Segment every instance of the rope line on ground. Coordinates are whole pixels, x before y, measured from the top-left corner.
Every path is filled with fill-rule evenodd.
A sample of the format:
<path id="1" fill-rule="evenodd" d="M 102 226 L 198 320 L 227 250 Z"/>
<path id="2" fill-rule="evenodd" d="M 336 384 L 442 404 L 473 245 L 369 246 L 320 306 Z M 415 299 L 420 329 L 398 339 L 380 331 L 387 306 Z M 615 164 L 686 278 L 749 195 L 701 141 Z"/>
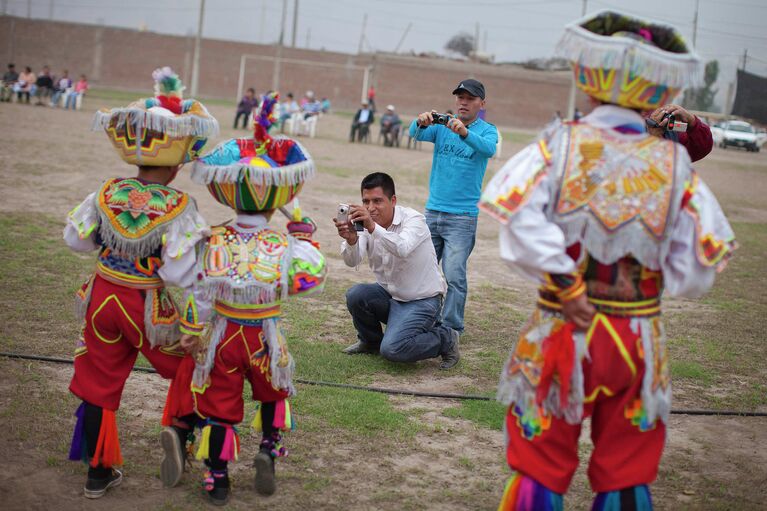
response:
<path id="1" fill-rule="evenodd" d="M 493 397 L 477 395 L 455 394 L 416 391 L 384 388 L 340 383 L 300 379 L 295 379 L 296 383 L 308 385 L 357 390 L 395 395 L 444 399 L 490 401 L 495 401 Z M 704 416 L 731 416 L 754 417 L 767 417 L 767 412 L 753 412 L 734 410 L 716 410 L 672 409 L 670 414 L 679 415 Z M 73 364 L 75 360 L 66 358 L 7 352 L 0 352 L 0 356 L 5 358 L 48 362 L 69 364 Z M 156 373 L 155 368 L 134 366 L 133 371 L 152 373 Z"/>

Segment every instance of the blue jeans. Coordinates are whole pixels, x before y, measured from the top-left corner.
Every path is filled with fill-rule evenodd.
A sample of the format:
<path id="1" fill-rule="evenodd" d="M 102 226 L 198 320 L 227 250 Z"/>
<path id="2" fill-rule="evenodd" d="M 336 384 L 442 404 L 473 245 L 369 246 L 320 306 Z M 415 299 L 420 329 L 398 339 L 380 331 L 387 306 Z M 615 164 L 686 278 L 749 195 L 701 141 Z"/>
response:
<path id="1" fill-rule="evenodd" d="M 443 271 L 448 287 L 444 305 L 442 322 L 447 326 L 459 332 L 464 332 L 464 312 L 468 287 L 466 273 L 468 259 L 475 245 L 477 222 L 477 217 L 465 215 L 459 215 L 436 211 L 426 210 L 425 215 L 426 221 L 431 233 L 431 238 L 435 249 L 438 262 L 442 262 Z"/>
<path id="2" fill-rule="evenodd" d="M 441 296 L 403 302 L 395 300 L 383 287 L 377 284 L 356 284 L 347 291 L 346 296 L 347 305 L 360 341 L 371 346 L 380 346 L 380 354 L 388 360 L 398 362 L 413 362 L 424 359 L 435 358 L 452 347 L 450 330 L 438 322 L 441 309 Z M 387 325 L 384 333 L 382 323 Z"/>

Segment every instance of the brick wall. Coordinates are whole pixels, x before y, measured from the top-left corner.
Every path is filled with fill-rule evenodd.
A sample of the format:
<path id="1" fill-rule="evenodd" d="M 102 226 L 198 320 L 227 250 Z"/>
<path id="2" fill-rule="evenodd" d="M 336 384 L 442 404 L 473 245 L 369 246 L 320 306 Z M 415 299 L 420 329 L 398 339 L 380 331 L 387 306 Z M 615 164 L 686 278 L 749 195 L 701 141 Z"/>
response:
<path id="1" fill-rule="evenodd" d="M 298 96 L 310 88 L 320 97 L 327 96 L 337 109 L 354 109 L 361 98 L 363 72 L 351 66 L 372 66 L 371 80 L 377 91 L 376 102 L 379 107 L 391 103 L 401 112 L 412 114 L 433 108 L 441 110 L 453 107 L 450 91 L 461 79 L 471 76 L 481 79 L 487 90 L 488 121 L 498 124 L 529 128 L 536 127 L 549 120 L 555 110 L 566 111 L 570 73 L 533 71 L 516 66 L 498 66 L 393 55 L 354 55 L 301 49 L 283 48 L 283 59 L 304 60 L 345 67 L 321 66 L 282 62 L 280 88 L 282 92 L 292 91 Z M 13 61 L 19 71 L 28 65 L 37 73 L 43 64 L 48 64 L 56 76 L 66 67 L 73 78 L 84 72 L 94 86 L 151 91 L 151 70 L 169 64 L 190 86 L 194 38 L 108 27 L 4 16 L 0 20 L 0 47 L 7 63 Z M 271 46 L 211 39 L 204 39 L 201 44 L 199 96 L 235 99 L 241 54 L 251 54 L 270 57 L 275 56 L 275 47 Z M 271 87 L 274 64 L 268 61 L 249 61 L 245 75 L 245 87 L 252 86 L 260 93 Z M 583 105 L 584 96 L 579 94 L 579 104 Z"/>

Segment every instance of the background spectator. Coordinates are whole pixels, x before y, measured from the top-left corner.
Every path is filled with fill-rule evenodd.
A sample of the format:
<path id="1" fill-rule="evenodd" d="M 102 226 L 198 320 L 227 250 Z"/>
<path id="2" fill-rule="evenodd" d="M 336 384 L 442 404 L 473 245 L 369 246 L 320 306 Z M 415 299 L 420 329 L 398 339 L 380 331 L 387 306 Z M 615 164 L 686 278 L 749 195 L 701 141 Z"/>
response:
<path id="1" fill-rule="evenodd" d="M 251 114 L 258 105 L 258 100 L 254 88 L 248 88 L 245 94 L 240 101 L 238 105 L 233 128 L 237 129 L 239 120 L 242 116 L 242 127 L 244 130 L 248 128 L 247 124 Z"/>
<path id="2" fill-rule="evenodd" d="M 369 127 L 374 121 L 374 114 L 367 101 L 363 101 L 361 104 L 361 108 L 357 111 L 353 119 L 351 128 L 349 141 L 354 142 L 355 138 L 360 142 L 365 138 L 366 138 L 369 131 Z"/>
<path id="3" fill-rule="evenodd" d="M 47 65 L 42 68 L 41 74 L 37 78 L 35 83 L 36 85 L 36 90 L 35 95 L 37 98 L 36 106 L 44 106 L 43 100 L 51 97 L 54 87 L 54 80 L 50 73 L 49 67 Z"/>
<path id="4" fill-rule="evenodd" d="M 68 76 L 68 70 L 64 69 L 62 75 L 62 77 L 58 79 L 54 85 L 54 90 L 51 102 L 51 107 L 57 107 L 60 99 L 64 93 L 73 87 L 73 82 Z"/>
<path id="5" fill-rule="evenodd" d="M 316 116 L 320 114 L 322 109 L 321 103 L 317 100 L 313 92 L 308 90 L 302 103 L 301 108 L 304 114 L 304 120 L 308 119 L 313 116 Z"/>
<path id="6" fill-rule="evenodd" d="M 78 82 L 74 86 L 74 90 L 69 92 L 66 97 L 65 108 L 77 109 L 77 100 L 83 96 L 89 87 L 85 74 L 81 74 Z"/>
<path id="7" fill-rule="evenodd" d="M 284 123 L 289 119 L 295 114 L 300 112 L 300 108 L 297 102 L 295 101 L 293 93 L 289 92 L 287 95 L 286 100 L 280 104 L 280 131 L 284 133 Z"/>
<path id="8" fill-rule="evenodd" d="M 380 120 L 381 133 L 384 138 L 384 145 L 390 147 L 396 143 L 398 146 L 399 133 L 401 128 L 402 122 L 398 115 L 395 111 L 395 107 L 392 105 L 388 105 L 385 112 L 382 116 Z"/>
<path id="9" fill-rule="evenodd" d="M 8 63 L 8 70 L 3 74 L 2 88 L 0 91 L 0 101 L 5 102 L 10 102 L 13 92 L 13 88 L 19 78 L 19 74 L 16 72 L 14 63 Z"/>
<path id="10" fill-rule="evenodd" d="M 24 72 L 20 73 L 19 78 L 14 89 L 17 93 L 17 98 L 20 103 L 24 97 L 28 105 L 30 102 L 30 96 L 34 85 L 36 81 L 36 77 L 29 66 L 26 66 Z"/>
<path id="11" fill-rule="evenodd" d="M 331 103 L 329 99 L 325 97 L 323 97 L 321 103 L 321 109 L 322 113 L 327 113 L 329 112 L 331 107 Z"/>
<path id="12" fill-rule="evenodd" d="M 370 109 L 374 112 L 376 111 L 375 100 L 376 91 L 373 85 L 371 85 L 368 90 L 367 96 L 368 98 L 367 100 L 370 106 Z"/>
<path id="13" fill-rule="evenodd" d="M 713 145 L 713 138 L 709 126 L 699 118 L 678 105 L 669 104 L 661 107 L 652 112 L 646 120 L 649 134 L 657 137 L 672 140 L 681 144 L 686 148 L 693 162 L 700 160 L 711 152 Z M 676 121 L 687 123 L 687 128 L 685 132 L 672 131 L 667 129 L 669 115 L 673 115 Z"/>

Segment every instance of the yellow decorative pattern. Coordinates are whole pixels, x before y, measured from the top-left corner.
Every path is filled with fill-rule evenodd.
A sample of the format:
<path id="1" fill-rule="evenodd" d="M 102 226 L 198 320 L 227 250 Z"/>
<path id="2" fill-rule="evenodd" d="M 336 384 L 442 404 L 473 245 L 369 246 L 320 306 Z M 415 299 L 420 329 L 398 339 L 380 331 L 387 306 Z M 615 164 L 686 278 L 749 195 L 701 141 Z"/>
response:
<path id="1" fill-rule="evenodd" d="M 574 68 L 575 80 L 577 87 L 587 94 L 604 102 L 616 104 L 633 109 L 652 110 L 658 107 L 669 103 L 678 94 L 680 89 L 657 84 L 638 76 L 634 76 L 625 68 L 621 70 L 583 67 L 575 63 Z"/>
<path id="2" fill-rule="evenodd" d="M 120 310 L 125 318 L 132 326 L 138 334 L 139 342 L 135 347 L 140 348 L 143 344 L 144 337 L 142 331 L 135 323 L 127 312 L 119 299 L 116 295 L 112 294 L 107 297 L 98 307 L 91 316 L 91 325 L 97 338 L 103 342 L 109 344 L 114 344 L 120 341 L 123 336 L 121 332 L 115 339 L 108 339 L 98 331 L 95 322 L 96 318 L 110 302 L 114 302 Z"/>

